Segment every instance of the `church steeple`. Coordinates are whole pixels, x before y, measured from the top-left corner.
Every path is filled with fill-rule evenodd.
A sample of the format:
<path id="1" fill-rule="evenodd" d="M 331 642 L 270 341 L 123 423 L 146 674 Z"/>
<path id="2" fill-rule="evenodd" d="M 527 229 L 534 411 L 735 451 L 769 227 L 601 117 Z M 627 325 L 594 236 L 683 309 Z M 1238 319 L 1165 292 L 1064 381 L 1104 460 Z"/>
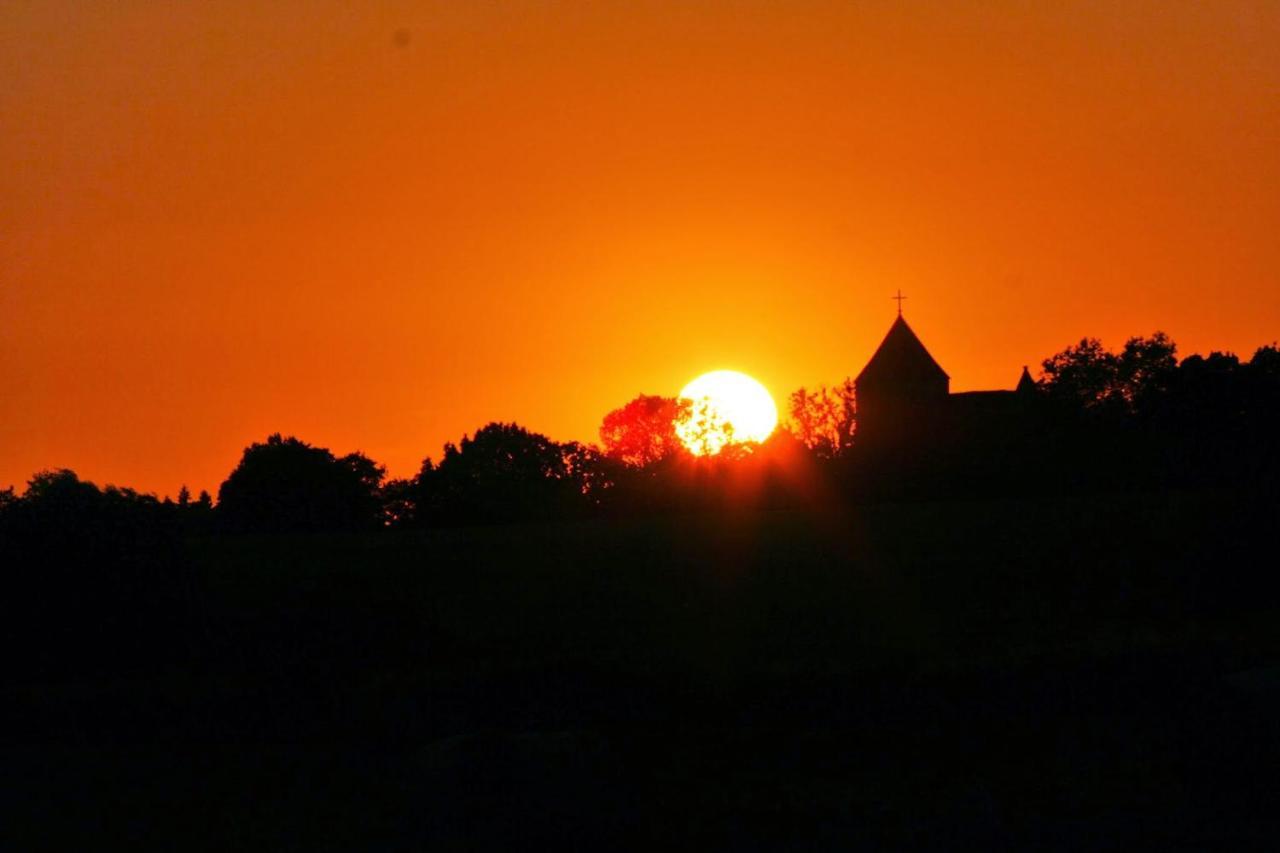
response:
<path id="1" fill-rule="evenodd" d="M 943 394 L 947 393 L 950 378 L 928 351 L 900 314 L 894 321 L 884 339 L 856 379 L 856 383 L 867 388 L 926 384 L 931 385 L 941 384 Z"/>
<path id="2" fill-rule="evenodd" d="M 885 337 L 855 381 L 858 412 L 858 439 L 865 444 L 910 442 L 913 435 L 918 439 L 934 420 L 941 407 L 945 406 L 949 393 L 949 377 L 928 351 L 900 313 L 895 319 Z"/>
<path id="3" fill-rule="evenodd" d="M 1038 389 L 1036 382 L 1032 379 L 1027 366 L 1023 365 L 1022 372 L 1015 390 L 1020 394 L 1028 394 L 1035 393 Z"/>

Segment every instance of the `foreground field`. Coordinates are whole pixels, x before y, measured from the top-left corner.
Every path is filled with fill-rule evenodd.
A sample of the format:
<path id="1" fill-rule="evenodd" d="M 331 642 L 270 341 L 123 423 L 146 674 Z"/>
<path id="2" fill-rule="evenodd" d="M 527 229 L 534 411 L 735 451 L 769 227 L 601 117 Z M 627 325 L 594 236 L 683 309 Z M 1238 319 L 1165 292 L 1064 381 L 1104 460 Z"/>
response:
<path id="1" fill-rule="evenodd" d="M 580 846 L 697 843 L 718 848 L 1016 845 L 1056 849 L 1261 842 L 1279 833 L 1276 762 L 1280 755 L 1280 646 L 1275 507 L 1225 495 L 1135 495 L 1097 500 L 881 505 L 807 514 L 753 512 L 357 537 L 227 538 L 189 542 L 164 568 L 179 591 L 154 620 L 154 642 L 120 648 L 92 670 L 22 678 L 5 688 L 5 752 L 11 813 L 5 833 L 99 842 L 110 836 L 222 849 L 230 846 L 323 848 L 493 847 L 575 839 Z"/>

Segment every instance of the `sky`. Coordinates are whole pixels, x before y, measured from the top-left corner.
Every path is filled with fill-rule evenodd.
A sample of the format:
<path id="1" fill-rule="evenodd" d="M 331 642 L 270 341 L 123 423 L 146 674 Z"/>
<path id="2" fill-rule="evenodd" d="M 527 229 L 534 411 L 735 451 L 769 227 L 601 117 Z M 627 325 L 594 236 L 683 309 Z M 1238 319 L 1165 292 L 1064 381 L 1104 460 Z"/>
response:
<path id="1" fill-rule="evenodd" d="M 1089 334 L 1117 347 L 1128 336 L 1166 330 L 1185 353 L 1227 349 L 1245 356 L 1280 337 L 1280 6 L 1277 2 L 801 2 L 197 2 L 4 1 L 0 22 L 0 484 L 20 487 L 37 470 L 68 466 L 87 479 L 175 495 L 180 485 L 215 491 L 247 445 L 277 431 L 344 453 L 359 449 L 405 477 L 442 446 L 492 420 L 515 421 L 560 440 L 595 440 L 602 415 L 641 393 L 673 395 L 698 373 L 728 367 L 755 375 L 781 403 L 791 390 L 857 374 L 893 320 L 899 288 L 908 320 L 960 390 L 1012 387 L 1021 370 Z"/>

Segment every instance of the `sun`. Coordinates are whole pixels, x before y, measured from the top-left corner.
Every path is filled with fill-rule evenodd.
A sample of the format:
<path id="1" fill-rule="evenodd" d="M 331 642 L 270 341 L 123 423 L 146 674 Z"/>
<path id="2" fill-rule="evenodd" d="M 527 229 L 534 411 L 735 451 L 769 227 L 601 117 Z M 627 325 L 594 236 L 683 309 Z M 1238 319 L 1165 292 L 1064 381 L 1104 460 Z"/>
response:
<path id="1" fill-rule="evenodd" d="M 727 444 L 764 441 L 773 432 L 778 420 L 777 408 L 767 389 L 755 379 L 740 372 L 729 370 L 717 370 L 699 376 L 684 387 L 678 396 L 689 403 L 689 413 L 675 424 L 676 435 L 694 455 L 713 455 L 721 451 Z"/>

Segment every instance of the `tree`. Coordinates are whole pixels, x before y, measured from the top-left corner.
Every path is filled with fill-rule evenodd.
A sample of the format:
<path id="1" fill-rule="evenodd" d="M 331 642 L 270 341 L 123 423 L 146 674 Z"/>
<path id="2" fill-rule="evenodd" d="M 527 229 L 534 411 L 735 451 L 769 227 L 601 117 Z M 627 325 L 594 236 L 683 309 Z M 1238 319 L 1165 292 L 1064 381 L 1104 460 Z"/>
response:
<path id="1" fill-rule="evenodd" d="M 683 446 L 698 457 L 715 456 L 734 445 L 734 427 L 708 398 L 686 403 L 687 407 L 674 426 L 676 435 Z"/>
<path id="2" fill-rule="evenodd" d="M 1280 345 L 1274 343 L 1257 348 L 1248 366 L 1256 375 L 1269 377 L 1274 380 L 1280 381 Z"/>
<path id="3" fill-rule="evenodd" d="M 575 492 L 582 496 L 588 506 L 599 506 L 616 486 L 619 478 L 618 468 L 620 463 L 607 457 L 600 449 L 593 445 L 569 442 L 561 445 L 561 449 L 566 468 L 566 476 Z"/>
<path id="4" fill-rule="evenodd" d="M 417 516 L 417 480 L 397 478 L 384 483 L 379 492 L 383 524 L 390 527 L 404 527 L 412 525 Z"/>
<path id="5" fill-rule="evenodd" d="M 97 487 L 92 482 L 81 481 L 76 473 L 69 469 L 49 469 L 38 472 L 32 476 L 28 483 L 24 498 L 32 503 L 65 500 L 76 502 L 96 500 L 100 493 Z"/>
<path id="6" fill-rule="evenodd" d="M 217 511 L 223 522 L 232 530 L 262 532 L 294 532 L 368 528 L 378 525 L 380 509 L 377 491 L 385 472 L 383 468 L 358 452 L 337 459 L 328 449 L 314 447 L 295 438 L 273 434 L 265 443 L 252 445 L 245 450 L 240 462 L 220 488 Z"/>
<path id="7" fill-rule="evenodd" d="M 1109 410 L 1133 413 L 1169 391 L 1177 370 L 1176 345 L 1165 333 L 1158 331 L 1146 338 L 1130 337 L 1119 354 L 1107 350 L 1098 338 L 1086 338 L 1043 361 L 1043 372 L 1040 383 L 1052 396 L 1073 402 L 1088 410 Z"/>
<path id="8" fill-rule="evenodd" d="M 1214 351 L 1207 356 L 1193 354 L 1184 359 L 1175 372 L 1170 410 L 1180 422 L 1198 424 L 1230 422 L 1247 408 L 1240 398 L 1241 390 L 1240 384 L 1241 368 L 1238 357 L 1233 354 Z"/>
<path id="9" fill-rule="evenodd" d="M 1246 368 L 1249 389 L 1247 406 L 1255 416 L 1263 431 L 1273 431 L 1280 422 L 1280 348 L 1275 343 L 1257 349 Z"/>
<path id="10" fill-rule="evenodd" d="M 856 402 L 854 381 L 848 377 L 832 389 L 821 384 L 813 393 L 802 387 L 791 394 L 789 401 L 793 435 L 807 448 L 823 458 L 833 458 L 852 446 L 856 425 Z"/>
<path id="11" fill-rule="evenodd" d="M 1079 344 L 1068 347 L 1043 361 L 1040 383 L 1051 395 L 1077 403 L 1085 408 L 1095 408 L 1113 401 L 1117 372 L 1116 357 L 1102 345 L 1099 338 L 1082 338 Z"/>
<path id="12" fill-rule="evenodd" d="M 1158 331 L 1148 338 L 1130 337 L 1116 360 L 1118 393 L 1132 412 L 1141 409 L 1152 400 L 1168 393 L 1177 371 L 1176 344 L 1163 332 Z"/>
<path id="13" fill-rule="evenodd" d="M 537 518 L 551 518 L 583 505 L 585 478 L 576 475 L 570 464 L 576 459 L 566 448 L 543 435 L 528 430 L 514 423 L 493 422 L 483 427 L 472 436 L 464 436 L 459 444 L 447 443 L 438 466 L 426 460 L 418 477 L 419 513 L 425 522 L 490 522 Z"/>
<path id="14" fill-rule="evenodd" d="M 633 467 L 642 467 L 659 462 L 684 451 L 684 446 L 676 432 L 676 423 L 688 415 L 688 402 L 675 398 L 641 394 L 621 408 L 613 410 L 606 415 L 599 430 L 605 456 Z"/>
<path id="15" fill-rule="evenodd" d="M 74 471 L 67 469 L 42 470 L 31 477 L 20 504 L 23 525 L 33 533 L 38 531 L 53 537 L 92 538 L 102 520 L 104 503 L 103 494 L 94 483 L 80 480 Z"/>

